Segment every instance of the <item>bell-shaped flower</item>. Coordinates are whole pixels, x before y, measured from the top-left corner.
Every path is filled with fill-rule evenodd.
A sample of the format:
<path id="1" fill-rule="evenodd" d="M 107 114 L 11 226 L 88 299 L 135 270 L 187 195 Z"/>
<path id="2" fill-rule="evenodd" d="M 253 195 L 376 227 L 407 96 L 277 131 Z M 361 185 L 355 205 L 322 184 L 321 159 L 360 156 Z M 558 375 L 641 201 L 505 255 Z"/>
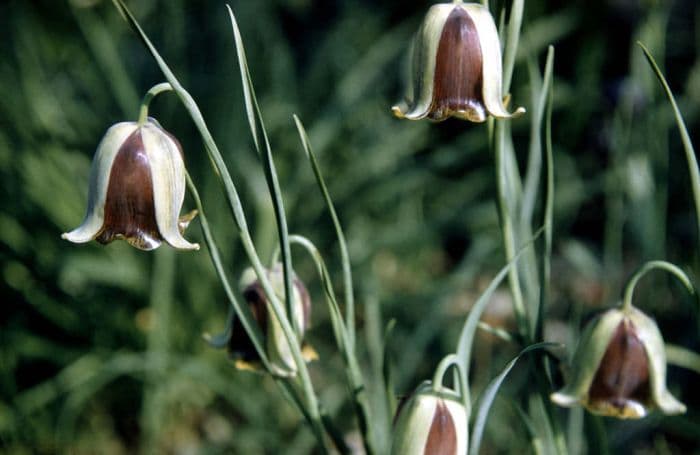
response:
<path id="1" fill-rule="evenodd" d="M 241 292 L 265 338 L 265 349 L 273 374 L 287 377 L 296 375 L 297 369 L 290 346 L 279 322 L 274 313 L 269 300 L 253 269 L 248 267 L 243 273 L 240 282 Z M 228 344 L 228 350 L 231 356 L 236 359 L 236 366 L 241 369 L 260 370 L 260 359 L 250 339 L 239 321 L 235 321 Z M 311 302 L 309 294 L 305 286 L 295 275 L 292 279 L 293 305 L 293 315 L 300 332 L 300 340 L 309 326 L 311 311 Z M 269 280 L 275 294 L 281 302 L 285 302 L 284 279 L 282 264 L 277 264 L 271 269 L 267 271 Z M 317 356 L 315 352 L 309 345 L 305 344 L 302 348 L 302 355 L 306 361 L 316 360 Z"/>
<path id="2" fill-rule="evenodd" d="M 426 381 L 418 387 L 408 399 L 400 406 L 395 419 L 391 455 L 462 455 L 467 453 L 467 415 L 466 410 L 458 394 L 449 389 L 442 388 L 438 391 L 434 390 L 430 382 Z"/>
<path id="3" fill-rule="evenodd" d="M 666 387 L 666 359 L 664 342 L 655 321 L 631 305 L 628 310 L 614 309 L 609 310 L 590 323 L 582 335 L 574 355 L 572 376 L 565 387 L 551 396 L 553 402 L 568 407 L 580 404 L 596 414 L 620 418 L 642 418 L 655 408 L 666 414 L 678 414 L 686 412 L 685 406 L 673 397 Z"/>
<path id="4" fill-rule="evenodd" d="M 451 116 L 474 122 L 484 122 L 489 115 L 499 118 L 510 118 L 526 112 L 522 107 L 511 114 L 506 110 L 502 93 L 502 66 L 499 36 L 492 17 L 487 8 L 480 4 L 466 4 L 459 1 L 448 4 L 436 4 L 430 8 L 414 42 L 413 57 L 413 75 L 406 102 L 391 108 L 397 117 L 414 120 L 426 118 L 440 122 Z"/>
<path id="5" fill-rule="evenodd" d="M 157 248 L 163 240 L 175 248 L 194 251 L 200 247 L 183 239 L 182 232 L 197 212 L 193 212 L 180 219 L 179 215 L 185 195 L 185 170 L 180 143 L 150 117 L 143 125 L 133 122 L 121 122 L 109 128 L 98 147 L 93 160 L 91 169 L 87 212 L 83 222 L 78 228 L 61 236 L 65 239 L 79 244 L 93 240 L 106 244 L 116 239 L 123 239 L 136 248 L 150 250 Z"/>

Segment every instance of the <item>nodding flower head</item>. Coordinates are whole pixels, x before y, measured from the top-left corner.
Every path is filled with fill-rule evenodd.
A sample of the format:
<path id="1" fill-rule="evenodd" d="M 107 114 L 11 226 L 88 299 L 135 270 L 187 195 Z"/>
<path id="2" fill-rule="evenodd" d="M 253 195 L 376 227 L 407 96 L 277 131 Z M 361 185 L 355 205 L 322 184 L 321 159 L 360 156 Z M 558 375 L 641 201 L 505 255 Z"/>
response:
<path id="1" fill-rule="evenodd" d="M 106 244 L 116 239 L 123 239 L 133 246 L 143 250 L 154 250 L 164 241 L 176 249 L 195 250 L 200 247 L 183 239 L 182 233 L 197 212 L 193 212 L 183 217 L 179 216 L 185 193 L 185 170 L 180 143 L 150 117 L 145 123 L 121 122 L 109 128 L 98 147 L 91 167 L 87 211 L 83 223 L 76 229 L 61 236 L 65 239 L 79 244 L 93 240 Z"/>
<path id="2" fill-rule="evenodd" d="M 497 118 L 511 118 L 526 112 L 522 107 L 511 114 L 506 110 L 502 94 L 502 66 L 499 36 L 492 17 L 487 8 L 479 4 L 466 4 L 456 2 L 448 4 L 436 4 L 430 8 L 414 42 L 412 86 L 407 101 L 391 108 L 397 117 L 414 120 L 426 118 L 436 121 L 441 121 L 451 117 L 477 122 L 484 122 L 489 114 Z"/>
<path id="3" fill-rule="evenodd" d="M 442 388 L 438 391 L 434 390 L 430 382 L 426 381 L 417 388 L 413 393 L 400 407 L 395 418 L 391 455 L 461 455 L 467 452 L 467 414 L 458 394 L 448 389 Z"/>
<path id="4" fill-rule="evenodd" d="M 590 323 L 581 337 L 573 359 L 573 368 L 571 380 L 561 391 L 552 394 L 551 398 L 556 404 L 569 407 L 580 403 L 593 413 L 620 418 L 642 418 L 652 410 L 657 409 L 666 414 L 685 413 L 686 407 L 673 397 L 666 387 L 666 362 L 664 342 L 656 323 L 638 309 L 631 306 L 628 310 L 611 309 Z"/>
<path id="5" fill-rule="evenodd" d="M 295 376 L 297 369 L 290 346 L 279 322 L 275 316 L 268 298 L 261 284 L 252 268 L 248 268 L 243 273 L 240 282 L 241 292 L 265 338 L 265 349 L 273 374 L 280 376 Z M 238 368 L 260 370 L 260 359 L 250 339 L 245 332 L 239 321 L 235 322 L 228 345 L 228 352 L 236 359 Z M 311 312 L 311 303 L 309 294 L 305 286 L 297 277 L 293 275 L 293 316 L 300 331 L 299 338 L 302 339 L 305 332 L 309 327 Z M 266 271 L 274 292 L 281 302 L 285 302 L 284 279 L 281 263 Z M 302 351 L 303 358 L 308 361 L 316 359 L 316 354 L 310 346 L 304 345 Z"/>

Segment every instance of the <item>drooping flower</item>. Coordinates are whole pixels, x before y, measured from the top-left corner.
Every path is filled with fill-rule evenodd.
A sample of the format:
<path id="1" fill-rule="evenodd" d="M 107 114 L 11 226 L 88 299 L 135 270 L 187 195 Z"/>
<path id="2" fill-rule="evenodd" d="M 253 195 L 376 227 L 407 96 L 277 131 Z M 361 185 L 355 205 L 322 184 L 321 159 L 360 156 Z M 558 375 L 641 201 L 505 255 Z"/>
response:
<path id="1" fill-rule="evenodd" d="M 464 455 L 467 450 L 467 415 L 466 410 L 457 393 L 445 388 L 435 391 L 430 382 L 427 381 L 420 385 L 399 409 L 395 419 L 391 455 Z"/>
<path id="2" fill-rule="evenodd" d="M 413 59 L 413 77 L 406 102 L 393 107 L 392 111 L 397 117 L 414 120 L 426 118 L 436 121 L 441 121 L 451 117 L 477 122 L 484 122 L 489 114 L 497 118 L 511 118 L 526 112 L 521 106 L 511 115 L 505 107 L 502 92 L 502 68 L 500 44 L 497 30 L 492 17 L 487 8 L 479 4 L 464 4 L 460 2 L 433 5 L 429 10 L 414 42 Z"/>
<path id="3" fill-rule="evenodd" d="M 243 273 L 240 282 L 241 292 L 265 338 L 265 349 L 273 374 L 280 376 L 294 376 L 298 371 L 287 339 L 278 320 L 275 316 L 268 298 L 253 269 L 248 267 Z M 239 321 L 235 321 L 228 344 L 229 353 L 236 359 L 236 367 L 243 369 L 260 370 L 260 359 L 250 339 Z M 309 294 L 303 283 L 294 275 L 292 279 L 293 303 L 294 301 L 293 315 L 300 332 L 299 336 L 300 340 L 309 326 L 311 310 L 311 302 Z M 281 263 L 268 270 L 268 276 L 274 292 L 281 302 L 285 302 L 284 279 Z M 302 348 L 302 354 L 307 362 L 317 358 L 316 352 L 306 343 Z"/>
<path id="4" fill-rule="evenodd" d="M 560 391 L 552 394 L 551 400 L 560 405 L 570 407 L 580 403 L 593 413 L 620 418 L 642 418 L 655 408 L 666 414 L 678 414 L 686 412 L 685 406 L 673 397 L 666 387 L 666 359 L 663 339 L 655 322 L 635 307 L 627 309 L 611 309 L 590 323 L 582 335 L 573 359 L 571 381 Z"/>
<path id="5" fill-rule="evenodd" d="M 180 218 L 179 214 L 183 203 L 185 192 L 185 170 L 180 143 L 150 117 L 145 123 L 123 122 L 112 126 L 106 133 L 96 151 L 91 168 L 87 212 L 83 222 L 78 228 L 61 236 L 65 239 L 79 244 L 93 240 L 106 244 L 116 239 L 123 239 L 133 246 L 143 250 L 154 250 L 164 241 L 176 249 L 195 250 L 200 247 L 183 239 L 182 233 L 197 212 L 192 212 Z"/>

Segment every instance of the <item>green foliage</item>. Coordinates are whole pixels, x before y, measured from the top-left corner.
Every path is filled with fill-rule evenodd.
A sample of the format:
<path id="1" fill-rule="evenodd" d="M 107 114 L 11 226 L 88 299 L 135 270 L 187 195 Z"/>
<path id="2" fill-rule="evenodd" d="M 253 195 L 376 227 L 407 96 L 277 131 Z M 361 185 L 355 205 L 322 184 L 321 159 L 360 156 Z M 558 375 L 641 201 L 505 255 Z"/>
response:
<path id="1" fill-rule="evenodd" d="M 317 441 L 272 378 L 235 370 L 223 351 L 212 350 L 200 335 L 224 329 L 229 301 L 206 252 L 145 254 L 124 244 L 72 246 L 59 237 L 82 220 L 90 160 L 101 135 L 116 121 L 136 120 L 140 95 L 164 77 L 110 2 L 97 0 L 35 1 L 10 0 L 0 4 L 0 197 L 0 271 L 4 301 L 0 319 L 0 451 L 11 453 L 100 453 L 165 452 L 188 447 L 203 453 L 313 453 Z M 317 182 L 319 168 L 343 228 L 355 284 L 357 335 L 346 335 L 358 350 L 372 409 L 380 414 L 388 375 L 399 396 L 409 393 L 456 345 L 470 306 L 507 261 L 499 225 L 493 157 L 485 129 L 453 121 L 436 125 L 395 121 L 388 110 L 402 95 L 408 42 L 430 2 L 265 0 L 232 2 L 246 45 L 249 69 L 272 149 L 290 233 L 312 240 L 329 270 L 319 278 L 314 261 L 293 249 L 294 268 L 310 288 L 314 305 L 313 327 L 309 335 L 321 359 L 308 367 L 325 411 L 353 445 L 359 440 L 357 419 L 348 402 L 343 354 L 335 347 L 333 326 L 344 318 L 322 303 L 332 285 L 340 296 L 346 279 L 334 221 Z M 643 2 L 638 5 L 599 3 L 525 2 L 522 32 L 513 61 L 511 104 L 528 107 L 527 118 L 512 123 L 512 170 L 528 175 L 531 148 L 545 149 L 547 143 L 531 144 L 533 126 L 547 118 L 542 76 L 547 44 L 556 46 L 551 138 L 556 190 L 552 211 L 551 288 L 542 329 L 546 340 L 564 342 L 572 351 L 582 319 L 620 298 L 623 284 L 640 264 L 655 259 L 671 260 L 697 281 L 699 241 L 686 157 L 674 115 L 681 111 L 689 137 L 698 139 L 700 92 L 697 7 L 690 2 Z M 196 100 L 240 194 L 254 244 L 266 264 L 278 245 L 274 210 L 250 133 L 228 16 L 222 3 L 141 0 L 127 2 L 179 81 Z M 692 387 L 698 376 L 671 367 L 669 385 L 689 407 L 688 415 L 621 424 L 556 410 L 557 423 L 570 434 L 569 449 L 691 451 L 700 446 L 700 397 Z M 151 113 L 182 142 L 187 163 L 218 245 L 222 270 L 234 284 L 248 262 L 199 133 L 175 96 L 164 95 L 152 104 Z M 680 287 L 658 273 L 639 283 L 634 303 L 655 315 L 678 364 L 697 368 L 698 316 Z M 528 387 L 536 360 L 513 369 L 493 404 L 481 447 L 488 452 L 523 452 L 540 425 L 524 412 L 546 406 L 517 393 Z M 479 394 L 523 347 L 477 331 L 469 381 Z M 497 289 L 482 321 L 511 335 L 517 331 L 507 290 Z M 519 211 L 528 219 L 543 220 L 546 175 L 526 178 L 523 189 L 540 188 Z M 636 43 L 637 38 L 651 50 L 679 104 L 673 111 Z M 303 119 L 316 158 L 311 169 L 291 115 Z M 387 347 L 383 346 L 383 320 L 396 319 Z M 187 232 L 188 239 L 204 243 L 196 220 Z M 552 383 L 561 383 L 560 372 L 547 360 Z M 493 12 L 512 3 L 491 0 Z M 194 209 L 197 201 L 189 195 L 184 206 Z M 518 232 L 523 244 L 533 236 Z"/>

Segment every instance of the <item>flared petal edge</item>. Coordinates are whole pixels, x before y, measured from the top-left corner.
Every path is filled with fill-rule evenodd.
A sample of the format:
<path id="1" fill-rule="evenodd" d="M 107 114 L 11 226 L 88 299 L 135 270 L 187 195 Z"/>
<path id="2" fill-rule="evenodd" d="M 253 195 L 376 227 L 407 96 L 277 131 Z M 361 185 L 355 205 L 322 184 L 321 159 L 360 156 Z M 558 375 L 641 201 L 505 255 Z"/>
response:
<path id="1" fill-rule="evenodd" d="M 433 87 L 437 53 L 443 28 L 450 13 L 456 6 L 452 4 L 435 4 L 429 9 L 413 44 L 412 83 L 409 89 L 409 95 L 406 100 L 392 107 L 392 111 L 395 116 L 402 119 L 418 120 L 426 118 L 429 114 L 433 98 Z"/>
<path id="2" fill-rule="evenodd" d="M 478 4 L 463 4 L 462 6 L 470 15 L 476 27 L 482 52 L 483 76 L 483 96 L 484 104 L 488 113 L 494 117 L 504 119 L 519 117 L 526 112 L 525 108 L 519 106 L 512 114 L 507 111 L 502 93 L 502 60 L 499 36 L 492 15 L 485 6 Z"/>
<path id="3" fill-rule="evenodd" d="M 132 134 L 137 127 L 136 122 L 121 122 L 109 128 L 98 146 L 93 159 L 90 172 L 88 195 L 88 205 L 84 219 L 80 226 L 73 230 L 62 234 L 62 238 L 74 243 L 85 243 L 94 239 L 99 233 L 103 226 L 104 220 L 104 208 L 112 165 L 125 140 Z"/>
<path id="4" fill-rule="evenodd" d="M 665 343 L 656 323 L 648 316 L 636 308 L 631 309 L 630 318 L 637 328 L 637 334 L 644 346 L 650 365 L 650 376 L 653 405 L 657 407 L 665 414 L 672 415 L 686 413 L 686 406 L 678 400 L 668 391 L 666 383 L 666 373 L 667 365 L 665 349 Z"/>
<path id="5" fill-rule="evenodd" d="M 185 190 L 185 168 L 179 143 L 156 124 L 150 121 L 142 127 L 142 135 L 145 149 L 148 155 L 153 183 L 153 193 L 156 221 L 159 232 L 164 241 L 175 248 L 185 250 L 199 250 L 199 244 L 189 242 L 182 236 L 180 226 L 180 211 L 184 200 Z"/>

